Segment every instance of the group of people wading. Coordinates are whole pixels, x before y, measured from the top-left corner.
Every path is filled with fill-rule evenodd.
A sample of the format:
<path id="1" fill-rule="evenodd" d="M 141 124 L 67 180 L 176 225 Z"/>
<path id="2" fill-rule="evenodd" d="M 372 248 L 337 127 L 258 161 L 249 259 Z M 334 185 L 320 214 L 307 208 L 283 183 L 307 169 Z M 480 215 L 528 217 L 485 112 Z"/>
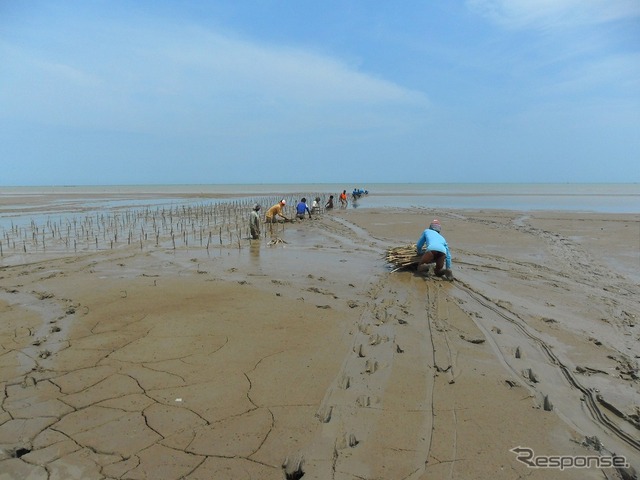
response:
<path id="1" fill-rule="evenodd" d="M 435 218 L 430 224 L 428 228 L 423 231 L 416 244 L 416 251 L 420 258 L 417 269 L 419 272 L 427 270 L 430 264 L 435 264 L 434 275 L 450 280 L 454 279 L 451 269 L 451 254 L 446 239 L 441 233 L 441 222 Z M 315 198 L 310 208 L 307 203 L 307 199 L 303 196 L 296 206 L 295 218 L 302 220 L 307 216 L 312 220 L 312 213 L 320 212 L 320 197 Z M 282 213 L 286 203 L 286 199 L 282 200 L 268 209 L 265 215 L 265 222 L 272 228 L 273 223 L 277 222 L 279 216 L 284 222 L 293 220 Z M 261 233 L 259 212 L 261 208 L 260 204 L 255 204 L 250 214 L 250 231 L 252 239 L 259 239 Z M 339 196 L 341 207 L 346 207 L 348 202 L 345 189 Z M 324 207 L 327 211 L 334 208 L 333 200 L 334 196 L 331 194 Z"/>

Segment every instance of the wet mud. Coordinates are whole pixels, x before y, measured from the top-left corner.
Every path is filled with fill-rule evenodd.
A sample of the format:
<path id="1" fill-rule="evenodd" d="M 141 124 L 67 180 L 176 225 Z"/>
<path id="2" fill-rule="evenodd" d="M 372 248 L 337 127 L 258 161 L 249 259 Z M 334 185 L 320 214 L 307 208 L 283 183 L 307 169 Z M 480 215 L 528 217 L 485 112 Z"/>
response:
<path id="1" fill-rule="evenodd" d="M 30 259 L 20 264 L 3 264 L 0 276 L 0 370 L 4 387 L 0 415 L 0 478 L 165 479 L 243 478 L 340 479 L 373 478 L 549 478 L 549 470 L 528 468 L 509 450 L 522 445 L 541 455 L 623 455 L 636 470 L 640 466 L 638 350 L 640 288 L 630 269 L 614 267 L 626 259 L 636 220 L 627 216 L 580 219 L 504 212 L 384 211 L 360 209 L 335 212 L 279 228 L 259 241 L 209 245 L 139 245 Z M 452 250 L 455 282 L 411 272 L 391 272 L 383 259 L 384 249 L 416 240 L 425 217 L 439 217 Z M 565 469 L 561 478 L 623 478 L 626 472 L 610 469 Z M 601 239 L 584 235 L 603 225 L 620 233 L 607 255 L 600 255 Z"/>

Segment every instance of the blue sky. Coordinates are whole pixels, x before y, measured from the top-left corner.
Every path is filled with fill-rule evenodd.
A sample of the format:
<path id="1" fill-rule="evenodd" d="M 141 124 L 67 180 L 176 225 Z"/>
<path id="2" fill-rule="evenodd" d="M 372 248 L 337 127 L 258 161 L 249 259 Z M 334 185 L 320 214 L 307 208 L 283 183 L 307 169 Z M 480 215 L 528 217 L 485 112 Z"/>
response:
<path id="1" fill-rule="evenodd" d="M 393 2 L 368 0 L 144 1 L 0 1 L 0 185 L 265 183 L 484 182 L 640 182 L 640 0 L 413 0 Z"/>

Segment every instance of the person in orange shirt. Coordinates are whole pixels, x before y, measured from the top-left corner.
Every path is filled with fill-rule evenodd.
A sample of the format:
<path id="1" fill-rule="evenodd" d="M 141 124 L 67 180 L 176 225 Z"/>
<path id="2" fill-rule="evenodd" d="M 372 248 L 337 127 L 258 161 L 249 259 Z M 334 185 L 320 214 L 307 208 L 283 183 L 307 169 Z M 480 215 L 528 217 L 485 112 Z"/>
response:
<path id="1" fill-rule="evenodd" d="M 342 190 L 344 191 L 340 194 L 339 198 L 341 205 L 342 208 L 346 208 L 347 204 L 348 204 L 346 190 Z"/>

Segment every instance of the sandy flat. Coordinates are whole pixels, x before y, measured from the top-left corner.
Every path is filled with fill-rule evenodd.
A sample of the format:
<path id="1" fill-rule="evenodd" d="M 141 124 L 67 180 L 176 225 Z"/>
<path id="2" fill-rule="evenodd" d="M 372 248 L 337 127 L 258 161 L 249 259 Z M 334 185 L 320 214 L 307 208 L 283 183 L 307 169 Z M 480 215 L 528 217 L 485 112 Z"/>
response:
<path id="1" fill-rule="evenodd" d="M 232 233 L 218 231 L 219 242 L 203 240 L 195 231 L 162 243 L 141 235 L 113 246 L 106 238 L 86 240 L 86 245 L 32 250 L 4 243 L 0 274 L 0 373 L 4 389 L 0 419 L 0 479 L 396 479 L 633 478 L 633 468 L 640 469 L 640 385 L 638 369 L 640 330 L 640 218 L 636 215 L 575 214 L 564 212 L 456 211 L 346 209 L 278 227 L 259 241 L 233 240 Z M 384 260 L 385 249 L 415 242 L 430 220 L 437 216 L 453 252 L 454 283 L 409 271 L 391 272 Z M 537 456 L 624 457 L 630 468 L 530 468 L 511 449 L 527 447 Z"/>

